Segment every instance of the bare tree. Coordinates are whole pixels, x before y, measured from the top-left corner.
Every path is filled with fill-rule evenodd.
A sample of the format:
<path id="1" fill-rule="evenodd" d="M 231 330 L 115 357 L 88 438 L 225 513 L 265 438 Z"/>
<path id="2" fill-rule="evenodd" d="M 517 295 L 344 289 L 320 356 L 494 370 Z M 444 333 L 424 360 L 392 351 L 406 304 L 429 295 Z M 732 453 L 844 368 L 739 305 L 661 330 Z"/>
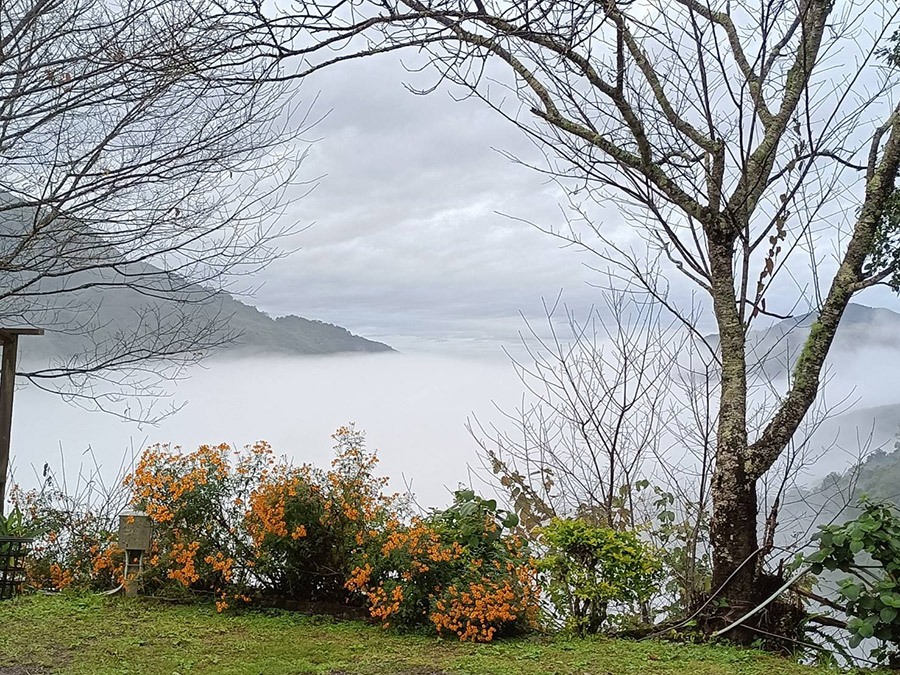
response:
<path id="1" fill-rule="evenodd" d="M 161 392 L 160 383 L 232 337 L 227 317 L 215 311 L 214 296 L 238 275 L 257 270 L 279 254 L 276 238 L 287 230 L 274 228 L 273 218 L 285 204 L 284 187 L 292 180 L 303 149 L 296 128 L 290 126 L 286 86 L 272 86 L 279 66 L 251 60 L 233 51 L 243 36 L 220 3 L 182 0 L 8 0 L 0 8 L 0 325 L 31 325 L 46 328 L 49 338 L 66 334 L 77 348 L 52 362 L 26 367 L 18 373 L 40 387 L 57 392 L 79 404 L 146 421 L 159 415 L 150 405 Z M 118 305 L 128 319 L 111 326 L 99 318 L 100 305 Z"/>
<path id="2" fill-rule="evenodd" d="M 522 406 L 514 411 L 504 411 L 505 423 L 486 428 L 476 420 L 469 426 L 481 446 L 486 468 L 499 477 L 527 528 L 544 524 L 551 516 L 579 516 L 617 528 L 635 528 L 637 518 L 635 485 L 648 474 L 644 464 L 658 453 L 663 431 L 667 378 L 671 372 L 677 331 L 660 319 L 662 309 L 657 302 L 607 290 L 604 305 L 593 310 L 587 320 L 580 323 L 570 310 L 557 302 L 546 309 L 548 338 L 529 325 L 530 334 L 524 341 L 528 360 L 513 359 L 513 364 L 526 391 Z"/>
<path id="3" fill-rule="evenodd" d="M 602 201 L 618 203 L 630 228 L 604 228 L 588 219 L 586 228 L 559 229 L 555 234 L 595 252 L 628 283 L 642 286 L 703 336 L 649 272 L 634 244 L 642 240 L 672 274 L 680 274 L 706 297 L 718 334 L 715 353 L 719 394 L 712 496 L 713 585 L 737 612 L 753 603 L 760 588 L 757 484 L 783 453 L 816 399 L 825 360 L 844 311 L 855 293 L 896 278 L 896 207 L 892 199 L 900 155 L 900 111 L 896 108 L 894 59 L 884 57 L 897 22 L 898 6 L 887 2 L 685 0 L 645 2 L 395 0 L 352 2 L 301 2 L 269 15 L 249 4 L 241 17 L 271 45 L 273 59 L 300 59 L 299 76 L 348 60 L 408 48 L 422 52 L 443 80 L 463 86 L 498 109 L 548 149 L 549 171 Z M 757 431 L 749 422 L 748 329 L 759 317 L 783 317 L 809 310 L 817 315 L 774 411 Z"/>

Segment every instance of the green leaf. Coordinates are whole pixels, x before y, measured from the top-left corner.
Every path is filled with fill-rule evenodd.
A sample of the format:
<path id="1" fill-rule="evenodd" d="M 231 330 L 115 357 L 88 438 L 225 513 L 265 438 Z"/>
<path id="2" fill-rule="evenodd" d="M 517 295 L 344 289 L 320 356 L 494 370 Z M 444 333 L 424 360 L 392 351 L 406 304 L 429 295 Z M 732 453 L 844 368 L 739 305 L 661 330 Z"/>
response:
<path id="1" fill-rule="evenodd" d="M 513 528 L 518 526 L 520 521 L 518 515 L 514 513 L 509 513 L 503 521 L 502 523 L 504 527 L 508 529 Z"/>
<path id="2" fill-rule="evenodd" d="M 474 502 L 466 502 L 461 505 L 459 509 L 459 514 L 463 517 L 467 517 L 471 515 L 475 512 L 477 507 Z"/>
<path id="3" fill-rule="evenodd" d="M 850 544 L 850 550 L 854 555 L 859 553 L 863 550 L 864 546 L 863 542 L 855 538 Z"/>
<path id="4" fill-rule="evenodd" d="M 860 585 L 852 583 L 842 585 L 840 591 L 843 596 L 852 601 L 858 600 L 860 596 L 862 589 Z"/>
<path id="5" fill-rule="evenodd" d="M 898 610 L 892 607 L 884 607 L 880 612 L 880 617 L 882 622 L 886 623 L 890 623 L 894 621 L 898 614 Z"/>

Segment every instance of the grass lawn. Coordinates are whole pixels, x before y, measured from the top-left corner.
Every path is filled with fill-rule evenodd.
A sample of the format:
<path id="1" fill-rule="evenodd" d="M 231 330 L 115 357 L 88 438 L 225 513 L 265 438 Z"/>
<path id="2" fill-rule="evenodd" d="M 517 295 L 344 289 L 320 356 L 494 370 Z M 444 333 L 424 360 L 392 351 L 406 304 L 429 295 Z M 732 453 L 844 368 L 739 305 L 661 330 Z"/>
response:
<path id="1" fill-rule="evenodd" d="M 762 653 L 725 647 L 681 645 L 650 641 L 638 642 L 604 639 L 585 640 L 542 637 L 499 641 L 485 645 L 462 644 L 454 640 L 394 633 L 364 623 L 278 612 L 216 613 L 213 607 L 165 605 L 145 600 L 62 595 L 25 597 L 0 604 L 0 675 L 21 675 L 50 673 L 106 675 L 117 674 L 167 675 L 192 673 L 241 674 L 296 674 L 300 673 L 433 675 L 447 673 L 489 674 L 630 675 L 823 675 L 834 671 L 798 666 L 790 661 Z"/>

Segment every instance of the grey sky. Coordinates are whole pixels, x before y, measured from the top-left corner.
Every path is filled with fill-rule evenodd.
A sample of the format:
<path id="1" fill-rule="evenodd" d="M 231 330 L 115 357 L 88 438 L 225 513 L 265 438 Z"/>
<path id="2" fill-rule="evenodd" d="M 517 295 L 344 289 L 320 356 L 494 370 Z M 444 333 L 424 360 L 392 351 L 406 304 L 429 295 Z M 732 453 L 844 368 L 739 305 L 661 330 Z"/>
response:
<path id="1" fill-rule="evenodd" d="M 371 336 L 405 342 L 404 338 L 507 339 L 523 326 L 517 312 L 540 317 L 542 297 L 554 298 L 562 289 L 567 302 L 586 309 L 597 293 L 584 282 L 596 275 L 582 265 L 584 257 L 525 224 L 498 213 L 554 224 L 562 222 L 559 188 L 534 171 L 511 162 L 495 148 L 536 160 L 537 152 L 523 134 L 479 101 L 455 102 L 445 90 L 426 96 L 413 95 L 401 85 L 412 78 L 394 58 L 365 60 L 330 70 L 303 84 L 304 98 L 311 100 L 320 92 L 314 111 L 330 113 L 307 136 L 317 139 L 302 170 L 303 178 L 324 176 L 312 194 L 297 203 L 287 217 L 301 225 L 315 223 L 292 241 L 303 249 L 269 267 L 252 302 L 273 314 L 293 313 L 335 322 Z"/>
<path id="2" fill-rule="evenodd" d="M 304 83 L 301 94 L 305 102 L 316 100 L 312 116 L 328 115 L 306 135 L 315 141 L 300 174 L 306 180 L 323 176 L 312 193 L 295 204 L 285 218 L 299 226 L 313 224 L 290 242 L 301 250 L 273 264 L 257 281 L 261 286 L 249 301 L 274 315 L 293 313 L 336 323 L 407 350 L 433 346 L 509 343 L 524 326 L 518 312 L 538 321 L 542 316 L 542 299 L 553 300 L 561 290 L 566 303 L 582 315 L 599 296 L 589 281 L 603 281 L 583 264 L 599 262 L 573 249 L 560 249 L 559 242 L 506 214 L 552 226 L 564 224 L 561 189 L 533 170 L 509 161 L 498 149 L 539 164 L 541 156 L 524 134 L 479 100 L 454 101 L 445 88 L 424 97 L 405 90 L 403 81 L 423 87 L 432 83 L 432 73 L 411 74 L 395 56 L 386 56 L 347 63 L 321 72 Z M 871 290 L 857 298 L 860 303 L 898 308 L 897 298 L 888 290 Z M 624 220 L 611 208 L 606 226 L 614 227 Z M 668 281 L 678 289 L 687 289 L 672 269 Z M 309 186 L 297 186 L 297 195 Z"/>

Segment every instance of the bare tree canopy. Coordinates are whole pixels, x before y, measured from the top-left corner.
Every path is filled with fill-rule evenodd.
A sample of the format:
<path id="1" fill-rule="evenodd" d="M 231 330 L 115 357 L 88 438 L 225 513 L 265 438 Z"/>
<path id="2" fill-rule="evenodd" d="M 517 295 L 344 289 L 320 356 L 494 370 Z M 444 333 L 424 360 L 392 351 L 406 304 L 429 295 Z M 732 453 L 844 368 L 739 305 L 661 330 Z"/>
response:
<path id="1" fill-rule="evenodd" d="M 493 2 L 489 0 L 386 0 L 382 2 L 298 2 L 267 13 L 250 3 L 241 17 L 275 61 L 293 60 L 299 77 L 348 60 L 404 49 L 418 51 L 442 81 L 463 87 L 503 113 L 547 150 L 546 170 L 571 191 L 578 218 L 551 233 L 597 254 L 624 285 L 651 293 L 702 338 L 692 316 L 657 280 L 672 281 L 680 274 L 700 292 L 719 329 L 715 353 L 719 392 L 712 497 L 713 584 L 737 610 L 754 602 L 761 576 L 757 486 L 788 446 L 817 397 L 825 359 L 850 298 L 866 288 L 897 279 L 895 181 L 900 160 L 900 128 L 892 38 L 900 9 L 892 2 L 677 0 L 670 2 Z M 763 423 L 749 423 L 754 357 L 747 343 L 748 328 L 761 317 L 783 317 L 812 309 L 817 315 L 787 385 Z M 597 204 L 617 204 L 626 226 L 600 224 L 585 194 Z"/>
<path id="2" fill-rule="evenodd" d="M 272 217 L 283 205 L 283 187 L 292 180 L 303 150 L 296 127 L 288 126 L 287 89 L 265 82 L 278 76 L 278 65 L 250 61 L 232 52 L 242 35 L 220 3 L 179 0 L 9 0 L 0 9 L 0 326 L 30 325 L 81 336 L 84 349 L 64 360 L 19 372 L 39 386 L 56 391 L 84 405 L 146 420 L 156 414 L 133 402 L 155 398 L 158 382 L 228 339 L 227 316 L 193 310 L 237 275 L 257 270 L 278 255 Z M 129 325 L 105 325 L 96 314 L 102 302 L 124 303 L 135 308 Z"/>
<path id="3" fill-rule="evenodd" d="M 483 426 L 476 421 L 470 426 L 481 444 L 488 467 L 511 497 L 526 526 L 545 525 L 550 517 L 574 514 L 615 527 L 634 528 L 637 522 L 635 484 L 648 475 L 644 465 L 660 454 L 662 429 L 671 416 L 665 411 L 667 391 L 672 382 L 680 333 L 660 319 L 663 309 L 658 303 L 612 291 L 603 294 L 603 304 L 580 322 L 569 309 L 556 303 L 547 309 L 548 339 L 542 339 L 537 329 L 529 327 L 534 346 L 525 341 L 527 360 L 514 359 L 516 371 L 527 393 L 526 402 L 517 411 L 504 411 L 505 422 L 512 422 L 513 432 L 501 425 Z M 554 324 L 561 319 L 564 330 Z"/>

